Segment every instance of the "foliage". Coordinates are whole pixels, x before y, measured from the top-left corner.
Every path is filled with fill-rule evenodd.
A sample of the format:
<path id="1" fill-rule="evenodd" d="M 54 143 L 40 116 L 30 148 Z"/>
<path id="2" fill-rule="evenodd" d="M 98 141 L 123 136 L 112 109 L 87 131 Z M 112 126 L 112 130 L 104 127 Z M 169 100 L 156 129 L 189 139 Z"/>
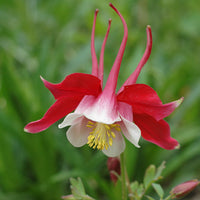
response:
<path id="1" fill-rule="evenodd" d="M 77 179 L 77 180 L 73 178 L 70 179 L 71 187 L 72 195 L 63 196 L 62 198 L 64 199 L 73 200 L 94 200 L 93 198 L 88 196 L 85 192 L 85 190 L 82 182 L 80 178 Z"/>
<path id="2" fill-rule="evenodd" d="M 90 38 L 94 11 L 97 7 L 100 10 L 96 30 L 96 49 L 98 53 L 106 31 L 108 19 L 112 18 L 112 26 L 105 54 L 105 63 L 107 76 L 111 67 L 123 36 L 122 25 L 116 15 L 108 5 L 107 0 L 99 1 L 85 0 L 81 1 L 61 0 L 57 1 L 25 0 L 0 0 L 0 7 L 0 199 L 11 200 L 39 199 L 46 200 L 56 200 L 66 193 L 66 181 L 71 177 L 81 177 L 86 184 L 86 191 L 96 199 L 105 199 L 105 195 L 110 199 L 118 199 L 118 183 L 115 188 L 108 180 L 109 176 L 106 166 L 106 158 L 101 152 L 93 151 L 86 146 L 76 150 L 65 138 L 64 130 L 60 130 L 54 125 L 48 130 L 36 135 L 24 133 L 23 128 L 28 122 L 39 119 L 42 115 L 54 101 L 39 79 L 39 75 L 52 82 L 60 82 L 68 74 L 75 72 L 83 72 L 90 73 L 91 66 L 90 45 Z M 200 3 L 194 0 L 173 1 L 169 0 L 154 1 L 140 0 L 129 0 L 121 1 L 113 0 L 112 3 L 120 10 L 127 22 L 129 30 L 129 36 L 119 80 L 119 86 L 135 68 L 140 59 L 145 48 L 146 37 L 145 28 L 147 24 L 151 25 L 153 32 L 153 45 L 152 54 L 141 75 L 139 81 L 152 86 L 166 102 L 177 99 L 182 96 L 186 97 L 183 103 L 173 116 L 165 119 L 170 123 L 172 134 L 181 144 L 181 149 L 172 151 L 167 151 L 143 141 L 139 150 L 127 143 L 126 156 L 128 172 L 131 178 L 141 181 L 145 170 L 150 163 L 157 164 L 164 160 L 168 161 L 164 174 L 167 179 L 163 183 L 166 190 L 172 186 L 187 179 L 199 178 L 200 130 L 199 124 L 200 108 L 200 69 L 199 53 L 200 41 L 199 35 L 200 29 L 199 20 L 200 16 L 199 11 Z M 154 185 L 155 190 L 160 191 L 159 187 Z"/>

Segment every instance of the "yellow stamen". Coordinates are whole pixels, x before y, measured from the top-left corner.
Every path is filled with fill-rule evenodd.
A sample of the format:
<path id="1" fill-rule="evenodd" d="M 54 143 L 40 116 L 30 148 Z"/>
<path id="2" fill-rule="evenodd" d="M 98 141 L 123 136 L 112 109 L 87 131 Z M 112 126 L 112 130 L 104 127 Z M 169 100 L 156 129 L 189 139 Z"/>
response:
<path id="1" fill-rule="evenodd" d="M 110 126 L 106 124 L 105 125 L 106 129 L 110 130 Z"/>
<path id="2" fill-rule="evenodd" d="M 116 126 L 118 127 L 113 127 L 116 129 L 114 130 L 121 131 L 120 127 Z"/>
<path id="3" fill-rule="evenodd" d="M 89 121 L 88 120 L 88 125 L 94 125 L 96 123 Z"/>
<path id="4" fill-rule="evenodd" d="M 86 126 L 90 128 L 93 128 L 95 126 L 87 124 Z"/>
<path id="5" fill-rule="evenodd" d="M 114 132 L 111 132 L 111 135 L 114 139 L 116 136 Z"/>
<path id="6" fill-rule="evenodd" d="M 113 139 L 116 137 L 115 133 L 116 131 L 119 132 L 121 131 L 120 126 L 119 124 L 114 124 L 108 125 L 110 124 L 105 124 L 101 123 L 88 121 L 87 125 L 86 125 L 87 127 L 92 129 L 89 136 L 88 135 L 88 140 L 87 144 L 94 149 L 96 148 L 99 150 L 103 150 L 105 147 L 106 151 L 110 145 L 111 147 L 113 143 Z"/>
<path id="7" fill-rule="evenodd" d="M 106 132 L 108 136 L 109 138 L 110 136 L 110 135 L 109 131 L 106 131 Z"/>
<path id="8" fill-rule="evenodd" d="M 109 144 L 111 147 L 113 142 L 111 136 L 109 139 Z"/>

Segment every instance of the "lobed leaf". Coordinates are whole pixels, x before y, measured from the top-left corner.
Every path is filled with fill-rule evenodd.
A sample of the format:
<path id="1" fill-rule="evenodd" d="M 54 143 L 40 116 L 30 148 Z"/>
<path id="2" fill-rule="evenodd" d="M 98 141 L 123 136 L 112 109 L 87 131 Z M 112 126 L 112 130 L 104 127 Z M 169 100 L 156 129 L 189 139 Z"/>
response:
<path id="1" fill-rule="evenodd" d="M 156 167 L 154 165 L 150 165 L 146 170 L 144 177 L 144 181 L 143 179 L 144 183 L 144 186 L 146 190 L 152 182 L 153 182 L 155 177 Z"/>

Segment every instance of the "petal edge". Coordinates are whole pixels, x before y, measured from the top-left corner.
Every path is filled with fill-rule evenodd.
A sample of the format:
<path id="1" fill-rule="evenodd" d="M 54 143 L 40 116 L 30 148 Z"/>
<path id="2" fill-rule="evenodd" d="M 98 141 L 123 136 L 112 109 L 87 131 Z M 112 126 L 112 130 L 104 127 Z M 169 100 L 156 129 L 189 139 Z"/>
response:
<path id="1" fill-rule="evenodd" d="M 162 148 L 169 150 L 171 150 L 175 149 L 179 147 L 179 143 L 175 139 L 170 136 L 170 128 L 167 122 L 163 120 L 157 121 L 151 117 L 147 115 L 144 115 L 134 114 L 134 118 L 133 116 L 134 121 L 136 124 L 141 130 L 142 137 L 146 140 L 155 144 L 161 147 Z"/>
<path id="2" fill-rule="evenodd" d="M 83 95 L 78 95 L 74 96 L 70 95 L 71 96 L 66 96 L 62 98 L 60 98 L 51 106 L 40 120 L 35 121 L 31 122 L 25 126 L 24 131 L 26 132 L 33 133 L 37 133 L 42 131 L 46 129 L 54 123 L 65 116 L 69 113 L 73 111 L 77 106 L 83 97 Z"/>

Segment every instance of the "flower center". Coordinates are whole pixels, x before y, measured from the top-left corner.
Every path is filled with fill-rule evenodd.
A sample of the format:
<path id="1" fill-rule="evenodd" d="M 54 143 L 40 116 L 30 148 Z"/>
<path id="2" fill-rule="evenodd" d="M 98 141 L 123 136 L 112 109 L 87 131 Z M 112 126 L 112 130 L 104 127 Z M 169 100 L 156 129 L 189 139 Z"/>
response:
<path id="1" fill-rule="evenodd" d="M 103 150 L 104 148 L 107 150 L 110 144 L 111 147 L 113 143 L 113 140 L 116 136 L 114 131 L 116 131 L 120 132 L 121 130 L 120 125 L 118 124 L 111 124 L 111 125 L 95 122 L 88 121 L 87 127 L 92 128 L 92 132 L 91 130 L 89 137 L 88 135 L 88 140 L 87 144 L 91 147 L 95 149 L 96 148 L 100 150 Z"/>

